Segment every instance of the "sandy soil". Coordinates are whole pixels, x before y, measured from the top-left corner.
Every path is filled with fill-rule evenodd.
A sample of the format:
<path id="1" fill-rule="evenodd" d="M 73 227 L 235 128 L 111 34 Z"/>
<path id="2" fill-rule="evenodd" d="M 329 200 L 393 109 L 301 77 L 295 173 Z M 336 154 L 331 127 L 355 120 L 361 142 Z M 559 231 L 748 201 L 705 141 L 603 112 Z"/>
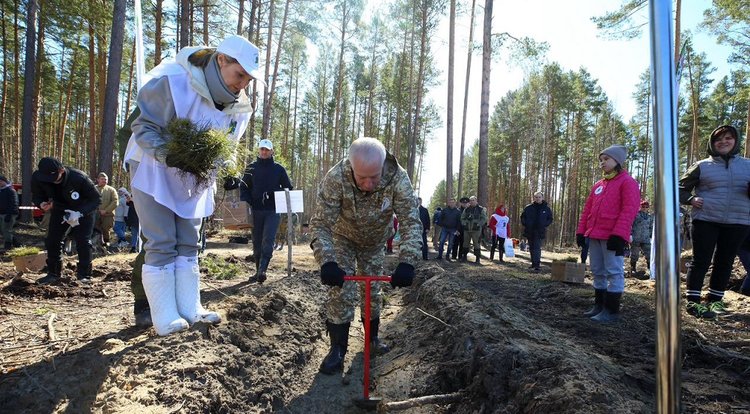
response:
<path id="1" fill-rule="evenodd" d="M 222 313 L 225 322 L 216 326 L 197 324 L 188 331 L 167 337 L 134 328 L 129 283 L 133 254 L 113 253 L 96 259 L 94 283 L 85 287 L 74 281 L 75 260 L 66 259 L 66 280 L 59 286 L 38 286 L 32 282 L 43 274 L 16 274 L 10 262 L 0 263 L 0 412 L 5 413 L 243 413 L 266 412 L 311 413 L 359 413 L 353 401 L 362 396 L 363 333 L 357 317 L 352 326 L 345 374 L 324 376 L 316 371 L 328 348 L 323 307 L 327 289 L 321 285 L 310 249 L 302 243 L 294 247 L 291 276 L 286 269 L 287 250 L 275 253 L 268 281 L 262 285 L 246 283 L 252 264 L 246 260 L 251 246 L 227 243 L 232 233 L 221 232 L 208 239 L 209 260 L 233 271 L 218 278 L 216 269 L 203 276 L 203 304 Z M 598 325 L 580 316 L 592 303 L 591 279 L 584 284 L 566 284 L 549 280 L 549 261 L 564 254 L 545 253 L 542 274 L 527 273 L 528 257 L 522 252 L 504 264 L 483 260 L 482 265 L 429 261 L 419 264 L 417 280 L 411 288 L 394 290 L 388 287 L 381 336 L 393 349 L 372 361 L 371 396 L 382 398 L 381 411 L 394 411 L 393 403 L 428 396 L 449 395 L 441 402 L 405 409 L 411 413 L 646 413 L 655 411 L 655 334 L 653 282 L 628 278 L 623 304 L 623 321 L 614 325 Z M 698 321 L 683 312 L 683 356 L 682 399 L 685 412 L 750 413 L 750 298 L 729 291 L 726 298 L 731 312 L 716 321 Z M 29 229 L 26 242 L 39 243 L 38 235 Z M 395 268 L 397 257 L 388 255 L 386 269 Z"/>

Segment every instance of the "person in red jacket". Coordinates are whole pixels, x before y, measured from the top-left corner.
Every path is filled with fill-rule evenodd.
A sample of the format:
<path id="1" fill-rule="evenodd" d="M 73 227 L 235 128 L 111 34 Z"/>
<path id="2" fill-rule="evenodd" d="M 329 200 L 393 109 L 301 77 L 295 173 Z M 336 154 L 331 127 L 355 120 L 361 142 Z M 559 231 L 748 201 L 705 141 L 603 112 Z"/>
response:
<path id="1" fill-rule="evenodd" d="M 495 249 L 498 245 L 499 262 L 504 263 L 503 257 L 504 251 L 504 244 L 506 239 L 511 237 L 509 223 L 509 219 L 504 204 L 499 204 L 494 213 L 491 217 L 488 226 L 492 233 L 492 243 L 490 253 L 490 261 L 493 261 Z"/>
<path id="2" fill-rule="evenodd" d="M 603 178 L 594 184 L 587 199 L 578 225 L 576 237 L 577 243 L 581 248 L 588 237 L 591 270 L 594 278 L 595 300 L 594 307 L 584 314 L 595 321 L 604 323 L 617 321 L 619 316 L 621 297 L 624 290 L 624 251 L 631 232 L 632 224 L 639 209 L 640 191 L 637 183 L 622 166 L 627 156 L 627 149 L 620 145 L 613 145 L 599 153 L 599 164 L 603 171 Z"/>

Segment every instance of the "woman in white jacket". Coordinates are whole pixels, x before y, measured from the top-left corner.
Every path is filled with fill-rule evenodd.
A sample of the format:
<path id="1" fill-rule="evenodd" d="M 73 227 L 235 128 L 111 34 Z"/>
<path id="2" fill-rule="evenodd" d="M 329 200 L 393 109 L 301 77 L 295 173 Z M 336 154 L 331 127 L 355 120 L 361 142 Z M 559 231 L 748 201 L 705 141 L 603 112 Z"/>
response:
<path id="1" fill-rule="evenodd" d="M 168 138 L 164 131 L 173 118 L 183 118 L 229 132 L 230 138 L 238 140 L 245 131 L 253 108 L 244 90 L 251 81 L 261 79 L 258 69 L 258 48 L 243 37 L 234 35 L 223 40 L 217 48 L 197 47 L 186 47 L 179 52 L 174 60 L 165 61 L 148 73 L 149 79 L 138 93 L 137 103 L 140 114 L 132 125 L 132 133 L 125 158 L 130 170 L 133 196 L 140 221 L 141 231 L 145 238 L 145 263 L 142 268 L 143 285 L 149 302 L 152 320 L 158 335 L 165 335 L 189 328 L 189 324 L 199 321 L 219 323 L 221 319 L 217 313 L 205 310 L 200 301 L 198 257 L 201 219 L 213 214 L 215 186 L 213 180 L 207 185 L 197 185 L 191 176 L 185 177 L 178 169 L 167 166 L 159 149 Z"/>

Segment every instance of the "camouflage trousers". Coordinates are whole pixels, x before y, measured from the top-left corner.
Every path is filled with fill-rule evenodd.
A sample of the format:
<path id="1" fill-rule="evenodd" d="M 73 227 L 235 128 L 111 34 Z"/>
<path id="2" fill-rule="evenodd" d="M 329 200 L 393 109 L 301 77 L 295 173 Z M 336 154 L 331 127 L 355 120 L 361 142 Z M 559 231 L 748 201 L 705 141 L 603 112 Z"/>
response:
<path id="1" fill-rule="evenodd" d="M 463 246 L 464 249 L 468 249 L 473 242 L 473 246 L 474 250 L 481 249 L 480 242 L 481 234 L 481 230 L 474 231 L 464 231 Z"/>
<path id="2" fill-rule="evenodd" d="M 363 248 L 342 237 L 334 236 L 334 247 L 338 264 L 348 275 L 379 276 L 383 274 L 383 266 L 385 254 L 383 245 L 379 243 L 378 247 Z M 359 299 L 364 296 L 365 282 L 345 281 L 343 287 L 332 287 L 328 293 L 328 300 L 325 307 L 328 320 L 335 324 L 340 324 L 351 322 L 355 315 L 355 307 L 359 302 L 362 319 L 364 315 L 364 301 Z M 371 282 L 371 320 L 379 318 L 382 306 L 382 295 L 381 282 Z"/>

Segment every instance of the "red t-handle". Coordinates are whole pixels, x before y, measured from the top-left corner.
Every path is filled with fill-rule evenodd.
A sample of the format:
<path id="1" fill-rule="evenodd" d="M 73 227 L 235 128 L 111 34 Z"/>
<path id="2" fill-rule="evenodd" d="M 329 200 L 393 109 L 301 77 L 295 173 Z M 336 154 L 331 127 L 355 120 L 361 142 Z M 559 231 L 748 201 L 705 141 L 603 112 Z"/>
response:
<path id="1" fill-rule="evenodd" d="M 390 282 L 392 278 L 391 276 L 353 276 L 345 276 L 344 280 L 363 282 L 365 282 L 364 298 L 365 302 L 363 320 L 364 318 L 364 361 L 363 392 L 365 401 L 369 399 L 369 380 L 370 358 L 370 335 L 371 289 L 371 282 L 376 281 Z"/>

